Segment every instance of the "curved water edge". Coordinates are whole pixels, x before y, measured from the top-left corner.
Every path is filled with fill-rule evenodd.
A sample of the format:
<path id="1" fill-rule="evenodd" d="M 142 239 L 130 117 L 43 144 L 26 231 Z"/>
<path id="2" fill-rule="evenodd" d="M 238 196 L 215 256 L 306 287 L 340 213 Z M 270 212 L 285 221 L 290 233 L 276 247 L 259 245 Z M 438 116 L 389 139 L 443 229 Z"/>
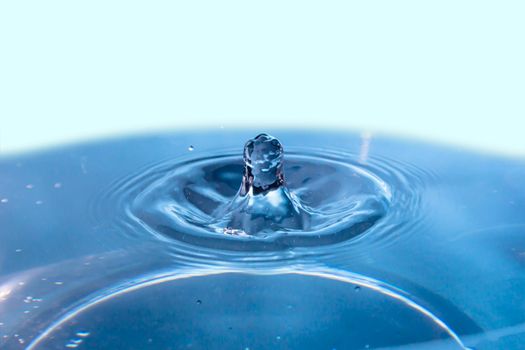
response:
<path id="1" fill-rule="evenodd" d="M 409 295 L 400 290 L 376 280 L 345 271 L 316 268 L 302 268 L 278 268 L 274 270 L 262 271 L 258 269 L 205 269 L 199 270 L 193 269 L 173 271 L 163 271 L 150 274 L 113 286 L 89 296 L 75 305 L 67 309 L 62 316 L 53 321 L 28 344 L 26 350 L 37 349 L 50 338 L 54 339 L 53 335 L 57 330 L 62 331 L 69 328 L 78 329 L 89 329 L 76 322 L 68 323 L 89 310 L 108 302 L 125 294 L 130 293 L 146 288 L 183 279 L 200 278 L 223 275 L 239 275 L 243 280 L 249 276 L 286 276 L 297 275 L 331 280 L 348 284 L 355 293 L 364 293 L 365 290 L 369 290 L 401 304 L 405 307 L 420 315 L 447 335 L 442 335 L 435 339 L 430 339 L 418 345 L 425 349 L 425 343 L 435 346 L 439 345 L 443 349 L 466 349 L 459 337 L 444 321 L 440 319 L 429 310 L 410 299 Z M 425 332 L 423 329 L 411 329 L 411 333 Z M 368 345 L 373 344 L 374 339 L 370 338 Z M 417 345 L 408 341 L 405 345 Z M 399 317 L 393 314 L 385 317 Z M 315 287 L 310 281 L 309 288 Z M 198 298 L 197 303 L 203 303 Z"/>

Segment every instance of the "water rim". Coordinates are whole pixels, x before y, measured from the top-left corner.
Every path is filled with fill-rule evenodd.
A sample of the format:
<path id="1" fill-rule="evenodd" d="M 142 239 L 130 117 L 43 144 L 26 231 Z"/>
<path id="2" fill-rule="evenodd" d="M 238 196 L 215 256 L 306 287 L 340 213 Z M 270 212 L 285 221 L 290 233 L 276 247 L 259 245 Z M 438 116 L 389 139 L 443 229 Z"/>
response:
<path id="1" fill-rule="evenodd" d="M 291 275 L 293 274 L 310 277 L 324 278 L 358 286 L 379 293 L 400 303 L 423 316 L 445 332 L 456 345 L 463 349 L 468 350 L 458 335 L 448 326 L 446 322 L 438 317 L 430 310 L 411 298 L 409 294 L 402 290 L 390 285 L 368 277 L 350 272 L 335 269 L 303 266 L 295 266 L 293 267 L 283 267 L 267 270 L 240 268 L 190 269 L 168 270 L 159 271 L 137 277 L 133 279 L 106 288 L 88 296 L 69 308 L 57 319 L 53 321 L 28 344 L 26 350 L 37 349 L 40 344 L 56 330 L 60 329 L 69 321 L 89 310 L 122 295 L 153 286 L 177 280 L 227 274 L 246 274 L 260 276 Z"/>

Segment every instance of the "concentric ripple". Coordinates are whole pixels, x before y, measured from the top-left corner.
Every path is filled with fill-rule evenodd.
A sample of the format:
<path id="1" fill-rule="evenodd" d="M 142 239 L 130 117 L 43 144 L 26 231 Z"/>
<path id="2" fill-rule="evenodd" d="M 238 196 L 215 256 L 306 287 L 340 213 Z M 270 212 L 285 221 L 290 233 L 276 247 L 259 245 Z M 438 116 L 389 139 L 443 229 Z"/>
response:
<path id="1" fill-rule="evenodd" d="M 115 206 L 120 208 L 116 218 L 126 227 L 143 227 L 156 238 L 170 242 L 180 242 L 216 250 L 251 251 L 272 251 L 300 247 L 319 247 L 356 239 L 375 230 L 378 236 L 388 235 L 387 231 L 392 228 L 389 222 L 395 222 L 395 226 L 402 224 L 398 217 L 409 219 L 417 218 L 418 206 L 417 186 L 422 182 L 417 173 L 406 166 L 404 171 L 399 165 L 380 159 L 368 159 L 366 163 L 360 161 L 356 155 L 341 152 L 300 148 L 287 151 L 284 166 L 287 192 L 298 201 L 309 216 L 308 227 L 299 229 L 280 229 L 258 235 L 247 235 L 227 226 L 231 220 L 225 208 L 231 207 L 242 181 L 243 163 L 238 151 L 224 150 L 202 158 L 171 160 L 153 165 L 115 184 L 108 192 L 105 207 Z M 413 225 L 418 221 L 411 220 Z"/>

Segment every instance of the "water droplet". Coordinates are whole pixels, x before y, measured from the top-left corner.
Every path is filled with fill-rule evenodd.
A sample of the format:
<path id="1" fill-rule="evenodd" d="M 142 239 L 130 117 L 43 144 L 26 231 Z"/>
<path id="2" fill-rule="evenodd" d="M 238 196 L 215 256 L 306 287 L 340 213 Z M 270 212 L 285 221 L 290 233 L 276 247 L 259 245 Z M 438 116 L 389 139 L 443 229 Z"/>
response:
<path id="1" fill-rule="evenodd" d="M 191 144 L 188 148 L 189 151 L 193 151 L 194 150 L 194 146 L 192 145 Z"/>
<path id="2" fill-rule="evenodd" d="M 59 182 L 56 183 L 52 186 L 56 189 L 58 189 L 62 187 L 62 184 Z"/>
<path id="3" fill-rule="evenodd" d="M 84 338 L 89 336 L 90 334 L 90 332 L 84 331 L 80 331 L 75 334 L 78 336 Z"/>
<path id="4" fill-rule="evenodd" d="M 15 252 L 18 253 L 22 252 L 22 249 L 16 249 Z"/>
<path id="5" fill-rule="evenodd" d="M 32 184 L 28 184 L 24 187 L 27 189 L 33 189 L 34 187 L 34 185 Z"/>
<path id="6" fill-rule="evenodd" d="M 200 299 L 195 302 L 200 305 L 202 304 L 202 301 Z"/>
<path id="7" fill-rule="evenodd" d="M 8 203 L 9 200 L 6 198 L 2 198 L 0 201 L 2 203 Z"/>
<path id="8" fill-rule="evenodd" d="M 63 285 L 63 282 L 61 281 L 57 281 L 53 283 L 56 285 Z"/>
<path id="9" fill-rule="evenodd" d="M 248 141 L 244 147 L 244 156 L 245 172 L 243 178 L 243 189 L 245 194 L 251 191 L 256 194 L 280 187 L 284 183 L 283 164 L 283 148 L 280 142 L 275 138 L 269 135 L 263 133 Z"/>
<path id="10" fill-rule="evenodd" d="M 361 287 L 356 285 L 354 288 L 355 293 L 356 292 L 359 292 L 361 289 Z"/>
<path id="11" fill-rule="evenodd" d="M 43 201 L 42 200 L 39 200 L 35 201 L 35 204 L 38 205 L 42 205 L 43 203 Z"/>

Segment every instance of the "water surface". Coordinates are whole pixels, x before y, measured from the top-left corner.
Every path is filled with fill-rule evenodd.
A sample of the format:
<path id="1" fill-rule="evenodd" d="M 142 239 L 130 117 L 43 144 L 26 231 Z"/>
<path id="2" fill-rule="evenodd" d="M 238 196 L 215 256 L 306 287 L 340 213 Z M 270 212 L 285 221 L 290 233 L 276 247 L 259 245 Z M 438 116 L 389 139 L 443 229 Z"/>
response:
<path id="1" fill-rule="evenodd" d="M 283 132 L 272 131 L 285 148 L 283 167 L 288 194 L 304 207 L 308 221 L 279 219 L 283 223 L 265 231 L 266 224 L 245 227 L 233 205 L 243 179 L 243 145 L 258 132 L 223 132 L 149 135 L 88 143 L 0 159 L 0 348 L 15 349 L 295 349 L 519 349 L 525 342 L 525 269 L 525 208 L 525 161 L 412 142 L 344 133 Z M 280 215 L 271 214 L 272 222 Z"/>

